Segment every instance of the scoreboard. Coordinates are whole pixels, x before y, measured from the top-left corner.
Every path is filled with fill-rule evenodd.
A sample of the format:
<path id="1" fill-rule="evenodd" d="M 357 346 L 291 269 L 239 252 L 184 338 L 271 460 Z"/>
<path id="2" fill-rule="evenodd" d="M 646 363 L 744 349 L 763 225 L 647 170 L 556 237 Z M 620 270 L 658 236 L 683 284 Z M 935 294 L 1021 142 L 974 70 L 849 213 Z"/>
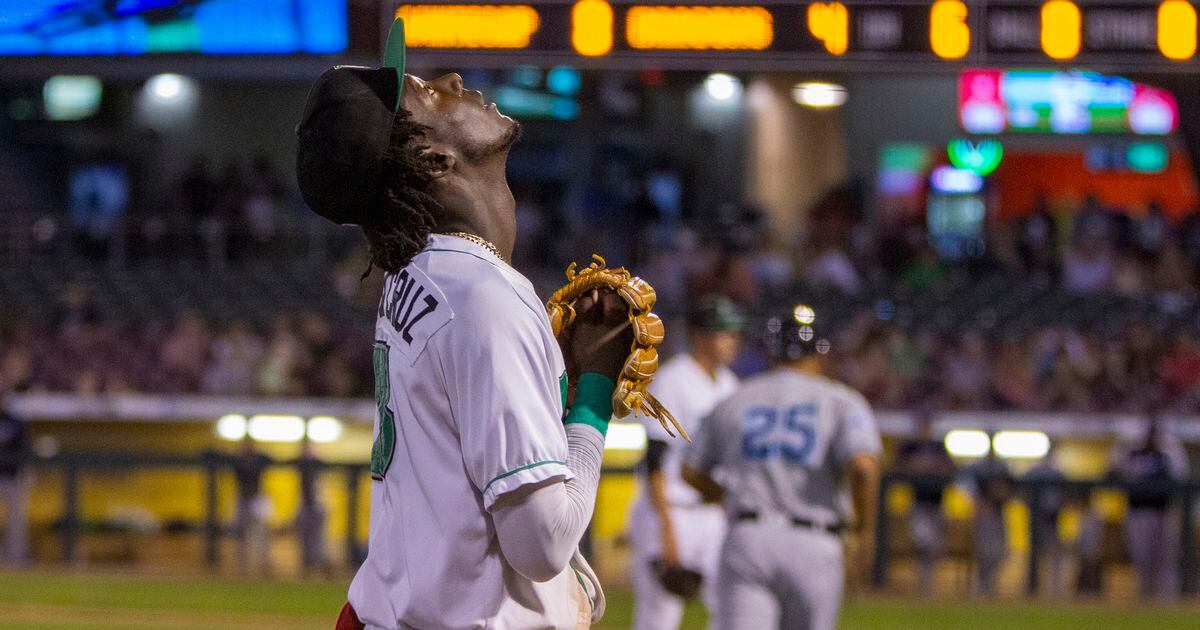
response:
<path id="1" fill-rule="evenodd" d="M 906 67 L 955 71 L 964 66 L 1075 66 L 1156 72 L 1200 71 L 1197 53 L 1197 6 L 1186 0 L 1018 0 L 1011 2 L 936 0 L 881 2 L 869 0 L 678 3 L 622 0 L 545 0 L 528 3 L 469 3 L 437 1 L 419 4 L 385 4 L 385 23 L 395 14 L 406 19 L 409 47 L 424 49 L 414 60 L 433 65 L 455 63 L 486 65 L 523 59 L 535 63 L 575 63 L 583 66 L 616 67 L 787 69 L 834 69 L 888 71 Z"/>

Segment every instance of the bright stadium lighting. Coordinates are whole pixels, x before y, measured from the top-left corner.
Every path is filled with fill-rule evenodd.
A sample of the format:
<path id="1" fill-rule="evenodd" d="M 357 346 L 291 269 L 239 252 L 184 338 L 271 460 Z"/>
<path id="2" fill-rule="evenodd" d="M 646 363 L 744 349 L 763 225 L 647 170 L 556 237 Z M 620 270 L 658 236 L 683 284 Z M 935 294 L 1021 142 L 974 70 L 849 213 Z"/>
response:
<path id="1" fill-rule="evenodd" d="M 305 436 L 305 423 L 301 417 L 288 415 L 257 415 L 249 419 L 248 432 L 252 439 L 262 442 L 298 442 Z"/>
<path id="2" fill-rule="evenodd" d="M 185 78 L 180 75 L 171 73 L 154 75 L 146 83 L 147 88 L 151 94 L 161 101 L 172 101 L 178 99 L 184 93 L 185 87 Z"/>
<path id="3" fill-rule="evenodd" d="M 613 422 L 609 425 L 605 440 L 605 449 L 618 450 L 641 450 L 645 448 L 647 443 L 647 434 L 644 426 L 639 423 L 623 422 Z"/>
<path id="4" fill-rule="evenodd" d="M 102 91 L 102 83 L 97 77 L 84 75 L 59 75 L 48 78 L 43 87 L 43 100 L 47 117 L 52 120 L 65 121 L 81 120 L 94 115 L 100 106 Z"/>
<path id="5" fill-rule="evenodd" d="M 723 73 L 715 73 L 708 76 L 704 83 L 705 93 L 713 100 L 722 102 L 731 100 L 737 96 L 741 91 L 741 85 L 739 80 L 735 77 L 731 75 Z"/>
<path id="6" fill-rule="evenodd" d="M 993 439 L 992 446 L 998 456 L 1004 458 L 1039 459 L 1045 457 L 1049 451 L 1051 443 L 1049 437 L 1042 431 L 1010 430 L 997 432 Z"/>
<path id="7" fill-rule="evenodd" d="M 795 85 L 792 90 L 792 97 L 795 102 L 803 106 L 820 109 L 840 107 L 847 101 L 847 92 L 844 86 L 832 83 L 818 82 L 803 82 Z"/>
<path id="8" fill-rule="evenodd" d="M 159 129 L 166 129 L 186 123 L 191 120 L 197 107 L 199 90 L 196 83 L 188 77 L 177 74 L 159 74 L 149 78 L 144 85 L 137 104 L 139 117 L 144 124 Z"/>
<path id="9" fill-rule="evenodd" d="M 954 457 L 982 457 L 988 453 L 991 445 L 987 434 L 980 430 L 967 430 L 957 429 L 947 433 L 944 440 L 944 444 L 948 452 Z"/>
<path id="10" fill-rule="evenodd" d="M 336 418 L 328 416 L 317 416 L 309 419 L 307 425 L 307 436 L 310 441 L 318 443 L 329 443 L 334 442 L 341 437 L 343 430 L 342 422 Z"/>
<path id="11" fill-rule="evenodd" d="M 247 431 L 247 421 L 245 415 L 235 414 L 229 414 L 218 419 L 216 426 L 216 431 L 219 437 L 226 440 L 237 441 L 244 439 Z"/>
<path id="12" fill-rule="evenodd" d="M 793 311 L 794 320 L 798 323 L 808 325 L 813 323 L 815 320 L 815 311 L 811 306 L 800 304 L 795 307 Z"/>

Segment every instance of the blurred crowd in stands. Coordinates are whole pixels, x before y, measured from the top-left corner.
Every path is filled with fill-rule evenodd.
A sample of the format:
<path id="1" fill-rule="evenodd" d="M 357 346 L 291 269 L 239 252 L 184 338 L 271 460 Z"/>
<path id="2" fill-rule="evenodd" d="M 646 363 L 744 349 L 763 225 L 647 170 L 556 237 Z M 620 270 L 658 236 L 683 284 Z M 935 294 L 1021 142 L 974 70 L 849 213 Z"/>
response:
<path id="1" fill-rule="evenodd" d="M 165 393 L 203 393 L 229 395 L 315 396 L 370 396 L 370 338 L 361 330 L 338 330 L 323 314 L 313 311 L 280 314 L 268 326 L 259 328 L 239 319 L 224 327 L 215 327 L 194 311 L 182 311 L 174 322 L 119 322 L 102 318 L 91 306 L 86 290 L 72 283 L 65 290 L 59 311 L 38 320 L 23 320 L 9 328 L 0 347 L 0 369 L 4 382 L 15 391 L 68 391 L 83 394 L 142 392 Z"/>
<path id="2" fill-rule="evenodd" d="M 65 222 L 47 216 L 35 229 L 35 239 L 39 240 L 54 235 L 60 223 L 69 231 L 75 252 L 91 261 L 115 257 L 125 260 L 184 257 L 202 261 L 212 269 L 271 251 L 278 236 L 297 227 L 293 220 L 305 218 L 302 213 L 287 211 L 298 206 L 298 193 L 288 185 L 267 156 L 257 155 L 247 160 L 231 160 L 217 168 L 205 157 L 197 157 L 159 203 L 149 210 L 128 204 L 130 182 L 124 179 L 108 179 L 89 187 L 83 186 L 71 193 Z M 121 190 L 123 195 L 114 200 L 111 190 Z"/>
<path id="3" fill-rule="evenodd" d="M 1153 201 L 1144 208 L 1109 208 L 1093 197 L 1066 204 L 1045 199 L 1015 219 L 989 220 L 975 255 L 949 260 L 933 248 L 921 212 L 902 220 L 866 219 L 860 197 L 851 189 L 834 190 L 809 209 L 803 234 L 783 242 L 761 211 L 741 204 L 723 204 L 698 220 L 683 220 L 660 208 L 645 190 L 624 195 L 628 227 L 596 212 L 567 212 L 566 202 L 529 184 L 515 184 L 519 234 L 515 263 L 544 294 L 559 286 L 566 262 L 598 250 L 650 280 L 659 292 L 659 309 L 668 320 L 683 312 L 687 300 L 715 293 L 726 294 L 762 319 L 800 302 L 811 304 L 818 314 L 816 332 L 832 340 L 831 372 L 866 394 L 878 407 L 992 408 L 1083 411 L 1138 410 L 1149 400 L 1167 400 L 1169 411 L 1200 412 L 1200 344 L 1195 317 L 1200 259 L 1200 213 L 1173 220 Z M 280 313 L 268 322 L 239 313 L 224 313 L 220 322 L 202 317 L 203 307 L 176 312 L 173 321 L 114 319 L 92 308 L 88 288 L 69 282 L 62 288 L 57 312 L 0 319 L 0 375 L 15 389 L 82 392 L 204 392 L 222 394 L 351 396 L 370 395 L 369 349 L 378 275 L 361 280 L 366 264 L 362 241 L 350 229 L 330 229 L 328 262 L 323 267 L 330 293 L 361 308 L 353 322 L 319 310 Z M 296 226 L 307 214 L 268 162 L 258 158 L 246 172 L 234 166 L 214 178 L 202 159 L 175 185 L 173 221 L 184 221 L 194 255 L 234 265 L 259 261 L 283 225 Z M 941 304 L 952 313 L 948 320 L 901 315 L 895 307 L 903 302 Z M 766 367 L 753 337 L 736 368 L 745 375 Z M 1070 300 L 1056 311 L 1042 313 L 1038 295 Z M 982 304 L 959 298 L 964 286 L 977 293 L 998 287 Z M 152 217 L 139 220 L 141 236 L 154 233 Z M 172 245 L 163 251 L 177 260 L 182 252 Z M 1010 321 L 1012 312 L 1025 313 L 1022 325 Z M 1096 320 L 1094 310 L 1114 310 Z M 1023 291 L 1028 304 L 1014 306 Z"/>

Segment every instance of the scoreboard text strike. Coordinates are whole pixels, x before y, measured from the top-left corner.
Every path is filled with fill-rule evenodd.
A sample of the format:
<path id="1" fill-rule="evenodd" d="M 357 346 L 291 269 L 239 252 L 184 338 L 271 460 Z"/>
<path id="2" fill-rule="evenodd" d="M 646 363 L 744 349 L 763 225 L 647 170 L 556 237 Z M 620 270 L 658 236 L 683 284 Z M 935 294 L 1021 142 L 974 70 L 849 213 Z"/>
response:
<path id="1" fill-rule="evenodd" d="M 707 62 L 715 60 L 777 66 L 801 62 L 844 64 L 888 62 L 913 63 L 956 61 L 973 64 L 1072 64 L 1142 66 L 1149 70 L 1200 70 L 1197 58 L 1197 8 L 1187 0 L 1082 2 L 1059 0 L 993 3 L 956 0 L 927 0 L 919 2 L 875 2 L 868 0 L 837 2 L 779 2 L 682 5 L 601 0 L 548 0 L 526 4 L 398 4 L 395 14 L 405 19 L 408 45 L 452 54 L 486 55 L 491 51 L 535 57 L 608 59 L 645 65 L 685 65 L 688 60 Z"/>

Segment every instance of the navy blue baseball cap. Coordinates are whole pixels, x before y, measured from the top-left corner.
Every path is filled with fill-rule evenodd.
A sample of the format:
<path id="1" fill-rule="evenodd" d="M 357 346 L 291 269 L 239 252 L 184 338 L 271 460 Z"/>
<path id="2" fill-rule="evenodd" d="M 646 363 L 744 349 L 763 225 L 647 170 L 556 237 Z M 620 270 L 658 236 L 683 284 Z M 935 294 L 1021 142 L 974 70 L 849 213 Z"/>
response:
<path id="1" fill-rule="evenodd" d="M 404 22 L 398 17 L 389 29 L 382 67 L 337 66 L 322 73 L 310 89 L 301 121 L 296 130 L 298 140 L 296 165 L 299 187 L 306 204 L 320 215 L 338 224 L 364 224 L 379 209 L 383 158 L 388 148 L 393 121 L 403 102 L 405 58 Z"/>

